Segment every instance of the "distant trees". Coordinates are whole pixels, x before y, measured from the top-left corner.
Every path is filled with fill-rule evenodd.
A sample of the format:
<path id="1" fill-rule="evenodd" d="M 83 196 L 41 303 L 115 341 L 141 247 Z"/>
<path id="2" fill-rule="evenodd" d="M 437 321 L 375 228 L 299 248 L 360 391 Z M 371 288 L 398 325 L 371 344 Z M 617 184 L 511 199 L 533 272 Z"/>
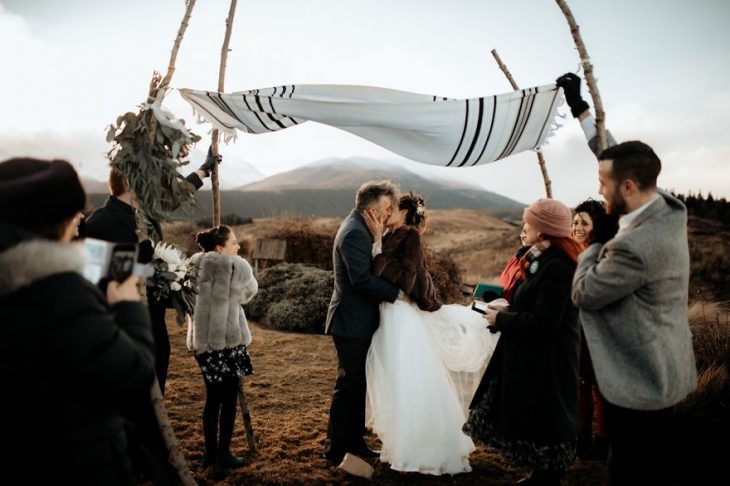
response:
<path id="1" fill-rule="evenodd" d="M 724 224 L 730 224 L 730 202 L 724 198 L 715 198 L 709 191 L 705 197 L 700 190 L 696 195 L 690 191 L 687 195 L 677 193 L 670 191 L 687 206 L 689 214 L 698 217 L 716 220 Z"/>

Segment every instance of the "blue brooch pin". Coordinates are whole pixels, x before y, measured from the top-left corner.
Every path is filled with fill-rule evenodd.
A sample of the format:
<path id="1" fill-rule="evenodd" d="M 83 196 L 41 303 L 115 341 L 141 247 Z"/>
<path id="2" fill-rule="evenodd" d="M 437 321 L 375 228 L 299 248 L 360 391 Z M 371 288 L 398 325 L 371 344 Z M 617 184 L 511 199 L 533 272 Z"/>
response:
<path id="1" fill-rule="evenodd" d="M 539 265 L 538 261 L 533 261 L 530 266 L 529 268 L 529 272 L 534 275 L 537 272 Z"/>

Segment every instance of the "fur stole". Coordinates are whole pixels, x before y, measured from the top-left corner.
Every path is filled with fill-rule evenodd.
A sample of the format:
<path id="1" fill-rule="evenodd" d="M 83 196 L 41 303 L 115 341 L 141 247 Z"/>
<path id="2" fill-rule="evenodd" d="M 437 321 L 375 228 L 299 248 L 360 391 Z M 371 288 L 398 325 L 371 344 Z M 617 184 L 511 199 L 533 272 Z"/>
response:
<path id="1" fill-rule="evenodd" d="M 425 257 L 419 233 L 416 228 L 409 226 L 402 226 L 384 237 L 382 253 L 376 256 L 373 262 L 373 273 L 395 284 L 417 303 L 421 310 L 430 311 L 437 311 L 441 306 L 431 276 L 426 267 Z"/>
<path id="2" fill-rule="evenodd" d="M 252 337 L 241 305 L 251 300 L 259 289 L 250 266 L 242 257 L 224 255 L 216 252 L 196 253 L 191 258 L 191 263 L 197 267 L 197 285 L 198 291 L 192 323 L 188 326 L 187 346 L 196 353 L 233 348 L 241 344 L 246 345 L 250 344 Z"/>

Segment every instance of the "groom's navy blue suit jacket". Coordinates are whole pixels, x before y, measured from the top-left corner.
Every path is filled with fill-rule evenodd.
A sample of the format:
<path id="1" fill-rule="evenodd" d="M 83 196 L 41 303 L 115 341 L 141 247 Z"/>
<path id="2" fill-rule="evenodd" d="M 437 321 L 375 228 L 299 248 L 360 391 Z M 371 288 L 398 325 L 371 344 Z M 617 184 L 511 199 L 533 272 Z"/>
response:
<path id="1" fill-rule="evenodd" d="M 392 303 L 398 298 L 399 289 L 391 283 L 374 275 L 371 268 L 373 239 L 366 225 L 363 216 L 354 208 L 338 230 L 333 249 L 334 289 L 326 320 L 325 333 L 347 338 L 370 338 L 378 327 L 379 321 L 379 305 L 384 299 Z"/>

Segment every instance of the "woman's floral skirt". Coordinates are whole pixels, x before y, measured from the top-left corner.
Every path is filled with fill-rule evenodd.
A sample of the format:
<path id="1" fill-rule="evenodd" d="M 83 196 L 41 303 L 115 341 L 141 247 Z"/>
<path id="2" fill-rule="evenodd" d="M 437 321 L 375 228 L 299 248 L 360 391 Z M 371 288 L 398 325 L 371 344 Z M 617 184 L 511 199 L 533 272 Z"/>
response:
<path id="1" fill-rule="evenodd" d="M 252 366 L 250 356 L 245 345 L 236 346 L 238 347 L 200 353 L 195 355 L 195 357 L 200 367 L 204 379 L 207 384 L 221 383 L 228 378 L 237 378 L 253 374 Z"/>

